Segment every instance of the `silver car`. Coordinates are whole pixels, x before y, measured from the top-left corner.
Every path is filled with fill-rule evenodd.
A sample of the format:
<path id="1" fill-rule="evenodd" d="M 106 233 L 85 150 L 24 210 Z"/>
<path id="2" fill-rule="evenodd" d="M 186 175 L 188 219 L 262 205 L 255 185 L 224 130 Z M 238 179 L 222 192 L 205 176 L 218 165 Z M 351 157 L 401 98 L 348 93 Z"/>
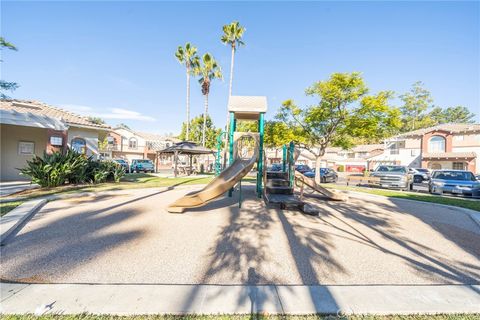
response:
<path id="1" fill-rule="evenodd" d="M 448 170 L 438 170 L 433 172 L 429 185 L 429 189 L 430 193 L 440 194 L 444 193 L 448 193 L 476 197 L 480 197 L 480 181 L 478 181 L 472 172 L 463 170 Z"/>
<path id="2" fill-rule="evenodd" d="M 375 171 L 371 173 L 371 176 L 379 179 L 375 184 L 381 187 L 388 188 L 395 188 L 403 190 L 407 190 L 411 189 L 413 180 L 413 175 L 414 171 L 406 166 L 394 165 L 380 165 Z"/>

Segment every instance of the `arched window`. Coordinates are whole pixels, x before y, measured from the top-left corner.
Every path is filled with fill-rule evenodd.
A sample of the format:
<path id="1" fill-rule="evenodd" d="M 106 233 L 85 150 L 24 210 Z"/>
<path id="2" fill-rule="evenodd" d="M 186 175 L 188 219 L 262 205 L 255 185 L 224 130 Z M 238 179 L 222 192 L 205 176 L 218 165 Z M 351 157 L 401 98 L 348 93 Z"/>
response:
<path id="1" fill-rule="evenodd" d="M 445 152 L 445 138 L 441 136 L 432 136 L 429 141 L 428 144 L 428 152 L 433 153 L 441 153 Z"/>
<path id="2" fill-rule="evenodd" d="M 132 137 L 132 138 L 129 139 L 129 148 L 132 149 L 136 149 L 137 147 L 137 139 Z"/>
<path id="3" fill-rule="evenodd" d="M 81 138 L 73 138 L 71 141 L 71 149 L 81 154 L 86 154 L 86 143 L 85 139 Z"/>

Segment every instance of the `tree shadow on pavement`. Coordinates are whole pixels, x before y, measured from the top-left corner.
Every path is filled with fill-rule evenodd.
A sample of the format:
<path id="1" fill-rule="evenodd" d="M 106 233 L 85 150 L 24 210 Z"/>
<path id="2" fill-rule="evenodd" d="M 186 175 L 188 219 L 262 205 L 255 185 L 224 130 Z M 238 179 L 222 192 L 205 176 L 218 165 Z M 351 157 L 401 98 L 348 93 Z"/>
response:
<path id="1" fill-rule="evenodd" d="M 0 273 L 0 280 L 32 283 L 39 282 L 52 282 L 48 279 L 55 274 L 66 274 L 70 271 L 117 247 L 133 241 L 144 236 L 146 231 L 139 229 L 117 230 L 113 233 L 110 228 L 120 225 L 131 218 L 145 213 L 141 210 L 126 206 L 169 191 L 185 182 L 181 182 L 173 186 L 165 188 L 160 191 L 149 192 L 148 194 L 105 207 L 96 210 L 88 209 L 72 214 L 61 214 L 66 210 L 77 205 L 67 201 L 56 207 L 47 207 L 39 211 L 32 219 L 36 224 L 23 230 L 16 230 L 0 248 L 0 253 L 2 257 L 2 267 Z M 110 196 L 99 194 L 91 197 L 90 202 L 94 203 L 109 200 Z"/>

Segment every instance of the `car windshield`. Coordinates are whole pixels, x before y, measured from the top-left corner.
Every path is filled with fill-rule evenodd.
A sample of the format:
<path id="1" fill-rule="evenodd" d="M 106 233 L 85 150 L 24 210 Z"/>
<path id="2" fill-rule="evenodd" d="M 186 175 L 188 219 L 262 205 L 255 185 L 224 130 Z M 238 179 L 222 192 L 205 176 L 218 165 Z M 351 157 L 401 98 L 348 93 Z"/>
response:
<path id="1" fill-rule="evenodd" d="M 428 173 L 428 170 L 426 169 L 420 168 L 416 168 L 418 169 L 414 169 L 417 170 L 418 172 L 427 173 Z"/>
<path id="2" fill-rule="evenodd" d="M 376 171 L 379 172 L 395 172 L 406 173 L 406 168 L 401 166 L 379 166 Z"/>
<path id="3" fill-rule="evenodd" d="M 149 164 L 152 163 L 151 160 L 137 160 L 138 163 L 145 163 Z"/>
<path id="4" fill-rule="evenodd" d="M 433 175 L 433 179 L 446 180 L 468 181 L 474 181 L 476 180 L 474 176 L 471 172 L 461 171 L 435 171 Z"/>
<path id="5" fill-rule="evenodd" d="M 326 168 L 320 168 L 320 173 L 324 173 L 328 171 L 327 170 Z"/>

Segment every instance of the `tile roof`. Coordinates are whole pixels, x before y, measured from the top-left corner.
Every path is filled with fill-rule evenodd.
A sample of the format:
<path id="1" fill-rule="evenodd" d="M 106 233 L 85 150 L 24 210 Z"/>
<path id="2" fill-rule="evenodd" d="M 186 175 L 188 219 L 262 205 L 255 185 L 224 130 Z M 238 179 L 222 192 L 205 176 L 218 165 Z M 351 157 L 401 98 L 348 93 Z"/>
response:
<path id="1" fill-rule="evenodd" d="M 451 133 L 472 132 L 480 132 L 480 123 L 470 124 L 451 123 L 447 124 L 443 124 L 431 127 L 416 130 L 398 135 L 393 138 L 399 137 L 420 136 L 433 131 L 447 131 Z"/>
<path id="2" fill-rule="evenodd" d="M 474 152 L 444 152 L 442 153 L 424 153 L 422 154 L 422 158 L 436 159 L 457 158 L 476 158 L 476 153 Z"/>
<path id="3" fill-rule="evenodd" d="M 97 124 L 91 121 L 86 117 L 78 115 L 69 111 L 58 108 L 38 101 L 22 100 L 13 100 L 9 99 L 0 101 L 0 110 L 9 110 L 24 113 L 30 113 L 32 114 L 46 116 L 57 119 L 61 119 L 69 125 L 94 128 L 107 130 L 112 129 L 107 124 Z"/>

